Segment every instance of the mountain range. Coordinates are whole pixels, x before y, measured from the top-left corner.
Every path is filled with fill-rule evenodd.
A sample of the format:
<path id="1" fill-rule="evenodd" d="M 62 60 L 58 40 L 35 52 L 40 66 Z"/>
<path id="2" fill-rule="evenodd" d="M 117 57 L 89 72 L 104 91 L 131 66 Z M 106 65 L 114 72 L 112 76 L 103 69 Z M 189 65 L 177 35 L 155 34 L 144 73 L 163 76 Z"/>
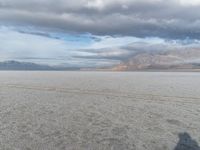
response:
<path id="1" fill-rule="evenodd" d="M 43 65 L 34 63 L 26 62 L 12 61 L 14 60 L 8 61 L 0 62 L 0 70 L 47 70 L 45 71 L 52 70 L 58 71 L 67 70 L 90 70 L 111 71 L 200 71 L 200 50 L 198 49 L 184 49 L 182 50 L 177 49 L 173 50 L 151 50 L 139 51 L 130 57 L 123 60 L 122 60 L 120 64 L 111 67 L 97 68 L 83 68 L 71 67 L 55 66 Z"/>
<path id="2" fill-rule="evenodd" d="M 160 70 L 164 70 L 168 71 L 172 70 L 177 71 L 182 70 L 187 71 L 200 71 L 200 50 L 198 49 L 186 49 L 182 50 L 178 50 L 158 51 L 144 51 L 137 53 L 131 57 L 127 59 L 122 61 L 120 64 L 115 66 L 111 68 L 111 70 L 116 71 L 137 71 Z"/>
<path id="3" fill-rule="evenodd" d="M 43 65 L 34 63 L 26 62 L 22 62 L 16 61 L 10 60 L 12 61 L 8 61 L 0 62 L 0 70 L 42 70 L 46 71 L 51 70 L 57 71 L 68 70 L 78 70 L 81 68 L 71 67 L 67 67 L 55 66 Z"/>

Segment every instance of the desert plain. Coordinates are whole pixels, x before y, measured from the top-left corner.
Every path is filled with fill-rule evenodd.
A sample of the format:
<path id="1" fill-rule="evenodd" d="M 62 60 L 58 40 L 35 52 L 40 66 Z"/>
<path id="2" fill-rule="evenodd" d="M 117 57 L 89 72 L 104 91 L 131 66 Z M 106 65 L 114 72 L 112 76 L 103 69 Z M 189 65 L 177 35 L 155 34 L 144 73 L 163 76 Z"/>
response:
<path id="1" fill-rule="evenodd" d="M 34 71 L 0 71 L 0 150 L 199 150 L 200 138 L 200 73 L 168 72 L 72 72 L 62 71 L 58 72 L 48 71 L 44 72 Z"/>

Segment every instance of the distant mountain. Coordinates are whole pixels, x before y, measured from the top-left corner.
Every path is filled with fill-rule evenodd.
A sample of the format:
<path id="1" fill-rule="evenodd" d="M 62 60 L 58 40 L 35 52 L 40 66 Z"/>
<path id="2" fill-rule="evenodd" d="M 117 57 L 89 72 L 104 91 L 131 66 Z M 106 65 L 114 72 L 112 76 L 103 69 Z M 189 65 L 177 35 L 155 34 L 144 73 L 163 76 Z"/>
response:
<path id="1" fill-rule="evenodd" d="M 179 50 L 161 51 L 145 51 L 138 53 L 135 55 L 125 60 L 119 65 L 116 66 L 111 69 L 114 71 L 139 71 L 158 70 L 183 70 L 188 71 L 186 70 L 195 71 L 200 71 L 200 50 L 198 49 L 187 49 L 183 50 Z"/>
<path id="2" fill-rule="evenodd" d="M 53 66 L 43 65 L 27 62 L 10 61 L 3 61 L 5 62 L 0 62 L 0 70 L 47 70 L 45 71 L 50 70 L 60 71 L 63 70 L 79 70 L 79 68 L 67 67 L 54 66 L 53 68 Z"/>

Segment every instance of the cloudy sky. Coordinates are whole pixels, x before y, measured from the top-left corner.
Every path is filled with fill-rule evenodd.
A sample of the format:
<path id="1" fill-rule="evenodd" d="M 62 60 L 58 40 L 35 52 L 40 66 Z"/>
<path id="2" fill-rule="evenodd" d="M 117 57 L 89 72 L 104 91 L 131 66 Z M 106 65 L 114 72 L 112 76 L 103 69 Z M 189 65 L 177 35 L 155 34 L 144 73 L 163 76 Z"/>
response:
<path id="1" fill-rule="evenodd" d="M 163 50 L 180 49 L 195 47 L 200 47 L 200 0 L 72 0 L 0 0 L 0 61 L 10 60 L 14 60 L 47 64 L 54 65 L 77 66 L 91 67 L 95 66 L 108 66 L 117 64 L 121 61 L 130 57 L 139 50 Z"/>

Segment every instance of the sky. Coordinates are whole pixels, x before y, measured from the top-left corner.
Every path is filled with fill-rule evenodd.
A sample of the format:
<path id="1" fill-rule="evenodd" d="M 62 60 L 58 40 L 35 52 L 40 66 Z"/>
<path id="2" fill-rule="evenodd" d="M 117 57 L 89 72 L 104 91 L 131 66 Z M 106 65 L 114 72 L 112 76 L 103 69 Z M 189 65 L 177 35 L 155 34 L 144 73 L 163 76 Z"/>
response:
<path id="1" fill-rule="evenodd" d="M 39 63 L 43 64 L 82 67 L 95 67 L 110 66 L 118 64 L 122 61 L 127 59 L 139 51 L 146 50 L 167 50 L 191 48 L 200 48 L 200 0 L 72 0 L 0 0 L 0 61 L 14 60 L 19 61 Z"/>

